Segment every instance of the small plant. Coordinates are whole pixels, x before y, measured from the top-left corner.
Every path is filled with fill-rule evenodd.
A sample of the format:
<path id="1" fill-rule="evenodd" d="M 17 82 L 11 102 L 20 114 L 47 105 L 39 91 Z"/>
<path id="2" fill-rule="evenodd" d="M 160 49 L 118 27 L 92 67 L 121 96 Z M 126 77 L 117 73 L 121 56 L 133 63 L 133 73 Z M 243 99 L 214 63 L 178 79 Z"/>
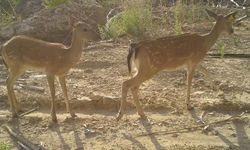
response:
<path id="1" fill-rule="evenodd" d="M 233 41 L 235 46 L 239 46 L 240 41 L 240 37 L 236 35 L 233 36 Z"/>
<path id="2" fill-rule="evenodd" d="M 72 0 L 44 0 L 43 3 L 43 5 L 47 8 L 53 8 L 61 4 L 67 4 Z"/>
<path id="3" fill-rule="evenodd" d="M 218 44 L 219 48 L 219 52 L 221 56 L 220 57 L 220 58 L 224 58 L 224 53 L 225 55 L 224 51 L 225 53 L 225 47 L 224 43 L 220 43 Z"/>
<path id="4" fill-rule="evenodd" d="M 177 1 L 175 6 L 174 9 L 174 17 L 175 21 L 174 28 L 177 35 L 181 34 L 182 32 L 182 25 L 181 21 L 182 11 L 183 9 L 181 1 L 179 1 L 181 0 Z"/>
<path id="5" fill-rule="evenodd" d="M 202 19 L 203 6 L 201 4 L 192 2 L 191 6 L 187 6 L 185 7 L 185 11 L 187 11 L 186 17 L 187 17 L 189 23 L 192 23 L 196 21 L 200 21 L 201 17 Z"/>
<path id="6" fill-rule="evenodd" d="M 6 143 L 2 142 L 0 142 L 0 150 L 11 150 L 10 146 Z"/>

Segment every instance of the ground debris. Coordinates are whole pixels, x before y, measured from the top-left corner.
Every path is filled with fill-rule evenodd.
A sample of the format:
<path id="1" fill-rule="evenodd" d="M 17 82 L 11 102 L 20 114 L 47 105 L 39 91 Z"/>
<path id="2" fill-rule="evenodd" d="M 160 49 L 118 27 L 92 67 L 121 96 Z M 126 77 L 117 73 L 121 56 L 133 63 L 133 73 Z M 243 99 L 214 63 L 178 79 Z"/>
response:
<path id="1" fill-rule="evenodd" d="M 45 148 L 41 145 L 38 146 L 32 143 L 24 137 L 19 133 L 7 125 L 4 126 L 4 127 L 17 143 L 22 149 L 29 150 L 45 150 Z"/>
<path id="2" fill-rule="evenodd" d="M 233 121 L 234 119 L 238 119 L 242 118 L 245 114 L 245 112 L 243 112 L 239 115 L 235 115 L 231 116 L 228 118 L 221 120 L 209 123 L 210 124 L 205 124 L 203 121 L 202 125 L 199 125 L 191 127 L 185 127 L 180 129 L 169 131 L 165 130 L 167 131 L 160 131 L 154 132 L 144 133 L 137 135 L 137 137 L 146 136 L 155 135 L 159 135 L 176 134 L 182 133 L 193 132 L 198 130 L 202 130 L 203 132 L 208 131 L 212 131 L 214 135 L 217 135 L 218 132 L 212 128 L 220 124 L 226 123 L 230 121 Z"/>

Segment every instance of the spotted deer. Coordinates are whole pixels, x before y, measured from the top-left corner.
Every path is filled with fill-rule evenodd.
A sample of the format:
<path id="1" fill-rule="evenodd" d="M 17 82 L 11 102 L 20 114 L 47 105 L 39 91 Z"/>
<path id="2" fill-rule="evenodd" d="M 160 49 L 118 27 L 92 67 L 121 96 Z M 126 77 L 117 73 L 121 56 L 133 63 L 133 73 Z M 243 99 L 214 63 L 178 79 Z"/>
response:
<path id="1" fill-rule="evenodd" d="M 173 36 L 169 36 L 157 39 L 151 40 L 140 41 L 140 42 L 130 44 L 129 53 L 127 57 L 128 69 L 131 75 L 132 69 L 135 70 L 131 79 L 127 80 L 122 83 L 122 95 L 119 112 L 118 113 L 116 119 L 119 120 L 122 118 L 124 111 L 124 105 L 126 100 L 127 94 L 129 89 L 131 89 L 132 94 L 136 107 L 138 113 L 142 118 L 146 117 L 138 99 L 138 93 L 140 85 L 145 81 L 149 79 L 154 75 L 162 70 L 174 71 L 183 68 L 185 68 L 187 72 L 187 88 L 186 105 L 188 110 L 192 109 L 192 106 L 190 104 L 190 96 L 191 84 L 194 73 L 197 67 L 206 74 L 207 70 L 200 66 L 200 64 L 206 55 L 210 48 L 214 45 L 221 33 L 226 32 L 224 33 L 232 34 L 234 30 L 233 31 L 232 25 L 236 22 L 240 21 L 235 19 L 236 12 L 233 12 L 225 16 L 216 14 L 210 10 L 206 10 L 209 16 L 216 20 L 215 24 L 209 33 L 201 35 L 194 33 L 186 33 L 181 35 Z"/>
<path id="2" fill-rule="evenodd" d="M 55 87 L 54 83 L 55 77 L 58 77 L 61 87 L 65 97 L 66 106 L 67 112 L 69 112 L 72 117 L 76 117 L 75 113 L 71 109 L 67 92 L 66 82 L 65 78 L 70 69 L 79 61 L 82 51 L 82 47 L 86 45 L 89 40 L 95 40 L 99 39 L 99 35 L 87 24 L 82 22 L 78 22 L 73 29 L 71 45 L 68 47 L 60 43 L 52 43 L 44 41 L 30 37 L 21 35 L 15 36 L 5 43 L 2 47 L 2 56 L 8 70 L 8 77 L 6 81 L 8 94 L 8 98 L 12 114 L 13 117 L 17 117 L 20 110 L 20 106 L 17 102 L 13 87 L 18 77 L 28 70 L 40 71 L 46 74 L 51 96 L 52 99 L 51 104 L 51 112 L 52 122 L 56 123 L 57 121 L 55 106 Z"/>

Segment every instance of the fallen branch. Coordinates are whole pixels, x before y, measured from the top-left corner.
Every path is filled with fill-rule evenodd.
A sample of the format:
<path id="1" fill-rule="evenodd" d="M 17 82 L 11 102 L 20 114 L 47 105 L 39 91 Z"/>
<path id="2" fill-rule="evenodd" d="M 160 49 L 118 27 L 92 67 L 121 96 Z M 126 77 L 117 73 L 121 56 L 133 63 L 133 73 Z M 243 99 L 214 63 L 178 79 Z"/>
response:
<path id="1" fill-rule="evenodd" d="M 99 43 L 97 44 L 88 46 L 87 48 L 84 48 L 85 51 L 99 48 L 112 48 L 116 45 L 112 43 Z"/>
<path id="2" fill-rule="evenodd" d="M 25 90 L 28 90 L 37 92 L 44 93 L 45 91 L 46 90 L 42 87 L 35 86 L 29 85 L 24 85 L 25 83 L 21 81 L 17 81 L 19 87 L 20 87 Z M 6 84 L 6 81 L 4 80 L 0 80 L 0 84 Z"/>
<path id="3" fill-rule="evenodd" d="M 22 149 L 27 150 L 33 150 L 31 149 L 30 148 L 19 141 L 17 143 Z"/>
<path id="4" fill-rule="evenodd" d="M 202 125 L 199 125 L 191 127 L 187 127 L 180 129 L 177 131 L 178 130 L 170 131 L 159 131 L 147 133 L 145 133 L 137 135 L 137 137 L 145 136 L 156 135 L 165 135 L 169 134 L 184 133 L 197 131 L 199 129 L 204 129 L 206 126 L 206 128 L 218 125 L 218 124 L 225 123 L 229 121 L 231 121 L 237 118 L 240 118 L 246 113 L 244 112 L 239 115 L 235 115 L 230 117 L 229 118 L 218 121 L 212 122 L 208 124 L 203 123 Z"/>
<path id="5" fill-rule="evenodd" d="M 24 85 L 19 84 L 20 87 L 26 90 L 29 90 L 39 92 L 44 93 L 45 89 L 41 87 L 36 86 L 32 86 Z"/>
<path id="6" fill-rule="evenodd" d="M 17 142 L 23 149 L 28 150 L 43 150 L 44 148 L 40 146 L 37 146 L 32 143 L 18 133 L 12 129 L 7 125 L 4 126 L 8 133 L 13 137 L 14 137 L 15 140 L 17 140 Z"/>
<path id="7" fill-rule="evenodd" d="M 22 117 L 33 112 L 38 110 L 39 109 L 38 105 L 37 107 L 30 110 L 19 115 L 19 117 Z"/>
<path id="8" fill-rule="evenodd" d="M 225 54 L 224 53 L 223 58 L 250 58 L 250 54 Z M 221 54 L 208 54 L 209 57 L 216 58 L 221 58 Z"/>
<path id="9" fill-rule="evenodd" d="M 205 124 L 204 119 L 208 112 L 207 111 L 203 111 L 201 115 L 200 116 L 201 123 Z"/>

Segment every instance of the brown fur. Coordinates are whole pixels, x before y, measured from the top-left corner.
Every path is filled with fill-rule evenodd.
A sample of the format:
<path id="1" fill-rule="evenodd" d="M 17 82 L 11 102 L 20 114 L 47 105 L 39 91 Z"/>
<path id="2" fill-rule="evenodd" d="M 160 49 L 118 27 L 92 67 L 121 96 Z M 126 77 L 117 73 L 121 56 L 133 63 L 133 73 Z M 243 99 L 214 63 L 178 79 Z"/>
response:
<path id="1" fill-rule="evenodd" d="M 8 67 L 8 72 L 9 72 L 7 81 L 6 81 L 8 93 L 8 97 L 10 104 L 12 112 L 13 117 L 17 116 L 19 109 L 14 92 L 13 87 L 17 78 L 27 70 L 36 70 L 46 73 L 52 99 L 51 106 L 51 114 L 53 122 L 57 122 L 54 100 L 55 100 L 55 93 L 54 80 L 56 75 L 58 77 L 64 94 L 66 99 L 66 108 L 73 118 L 76 115 L 72 112 L 68 98 L 65 77 L 67 73 L 79 60 L 82 52 L 82 48 L 88 40 L 94 40 L 99 38 L 98 34 L 93 31 L 87 24 L 83 23 L 78 23 L 73 31 L 72 40 L 71 46 L 67 47 L 60 43 L 52 43 L 29 37 L 25 36 L 16 36 L 12 38 L 3 45 L 2 56 Z"/>
<path id="2" fill-rule="evenodd" d="M 122 96 L 120 108 L 119 112 L 117 116 L 117 120 L 121 119 L 123 114 L 124 104 L 126 100 L 128 90 L 131 89 L 131 90 L 138 113 L 141 117 L 145 117 L 143 110 L 138 100 L 138 96 L 139 86 L 145 81 L 149 79 L 158 72 L 162 70 L 174 71 L 183 68 L 187 69 L 187 83 L 188 81 L 186 104 L 188 109 L 192 108 L 190 104 L 190 94 L 191 84 L 194 72 L 196 68 L 200 67 L 202 72 L 207 73 L 206 69 L 200 66 L 200 64 L 204 58 L 207 52 L 213 45 L 216 41 L 221 33 L 225 32 L 230 34 L 233 33 L 232 25 L 235 18 L 235 13 L 231 13 L 226 16 L 218 15 L 208 10 L 207 9 L 208 14 L 212 17 L 216 19 L 216 23 L 209 34 L 201 35 L 194 33 L 186 33 L 181 35 L 165 37 L 157 39 L 151 40 L 147 40 L 136 43 L 130 44 L 130 51 L 128 55 L 128 68 L 135 68 L 136 72 L 134 73 L 132 78 L 128 80 L 123 82 L 122 87 Z"/>

